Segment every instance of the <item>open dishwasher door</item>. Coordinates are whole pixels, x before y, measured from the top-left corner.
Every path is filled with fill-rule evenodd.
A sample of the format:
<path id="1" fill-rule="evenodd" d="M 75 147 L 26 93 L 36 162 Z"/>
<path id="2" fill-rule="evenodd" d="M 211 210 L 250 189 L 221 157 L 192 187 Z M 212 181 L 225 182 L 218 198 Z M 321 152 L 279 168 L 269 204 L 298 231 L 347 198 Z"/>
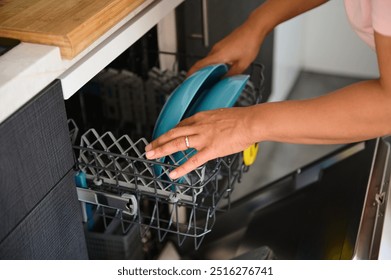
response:
<path id="1" fill-rule="evenodd" d="M 229 259 L 244 255 L 252 259 L 251 251 L 270 250 L 269 254 L 257 254 L 280 259 L 367 259 L 390 258 L 390 234 L 384 231 L 389 230 L 391 221 L 388 189 L 390 173 L 389 145 L 384 139 L 375 139 L 369 141 L 346 146 L 272 183 L 234 203 L 229 211 L 219 216 L 213 231 L 206 239 L 203 247 L 189 257 L 207 259 Z"/>

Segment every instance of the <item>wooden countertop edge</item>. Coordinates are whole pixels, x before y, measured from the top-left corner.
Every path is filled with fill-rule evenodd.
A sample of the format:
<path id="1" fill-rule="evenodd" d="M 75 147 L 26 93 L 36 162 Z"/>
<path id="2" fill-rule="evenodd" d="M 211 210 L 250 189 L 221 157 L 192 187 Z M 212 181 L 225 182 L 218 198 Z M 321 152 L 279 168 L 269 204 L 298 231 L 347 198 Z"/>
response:
<path id="1" fill-rule="evenodd" d="M 50 45 L 60 47 L 61 53 L 62 55 L 62 51 L 66 48 L 72 48 L 72 45 L 66 35 L 64 36 L 45 34 L 36 32 L 32 32 L 26 33 L 26 31 L 10 30 L 8 30 L 4 29 L 0 31 L 0 37 L 12 38 L 17 39 L 23 42 L 30 43 L 35 43 L 45 45 Z M 50 42 L 54 40 L 58 41 L 58 44 L 55 45 Z"/>
<path id="2" fill-rule="evenodd" d="M 0 37 L 5 37 L 18 39 L 24 42 L 56 46 L 60 47 L 61 55 L 63 59 L 72 59 L 86 48 L 103 34 L 124 18 L 128 14 L 141 4 L 146 0 L 137 0 L 129 4 L 121 2 L 115 2 L 108 6 L 93 17 L 88 20 L 83 24 L 78 26 L 67 34 L 62 35 L 48 34 L 36 32 L 29 32 L 3 28 L 0 32 Z M 52 41 L 57 41 L 57 43 L 53 45 Z M 97 23 L 100 27 L 98 32 Z"/>

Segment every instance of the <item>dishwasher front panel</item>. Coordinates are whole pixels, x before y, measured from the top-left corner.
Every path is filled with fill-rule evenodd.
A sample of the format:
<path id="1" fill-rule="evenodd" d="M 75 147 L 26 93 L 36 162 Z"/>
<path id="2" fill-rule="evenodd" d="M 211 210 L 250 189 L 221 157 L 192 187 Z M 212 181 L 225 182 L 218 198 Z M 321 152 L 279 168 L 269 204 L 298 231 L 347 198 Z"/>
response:
<path id="1" fill-rule="evenodd" d="M 384 184 L 388 185 L 388 181 L 381 179 L 387 177 L 389 167 L 388 160 L 389 146 L 382 138 L 347 146 L 272 183 L 252 194 L 235 203 L 229 212 L 218 217 L 214 231 L 205 242 L 204 250 L 191 257 L 202 258 L 214 258 L 221 255 L 218 251 L 231 252 L 224 256 L 230 258 L 266 246 L 271 249 L 276 259 L 348 259 L 357 258 L 364 259 L 377 258 L 378 248 L 381 237 L 381 229 L 376 229 L 382 222 L 384 215 L 380 210 L 385 207 L 386 201 L 377 202 L 379 195 L 387 189 L 379 190 L 379 185 Z M 366 205 L 370 205 L 369 214 Z M 365 226 L 366 232 L 362 233 Z"/>

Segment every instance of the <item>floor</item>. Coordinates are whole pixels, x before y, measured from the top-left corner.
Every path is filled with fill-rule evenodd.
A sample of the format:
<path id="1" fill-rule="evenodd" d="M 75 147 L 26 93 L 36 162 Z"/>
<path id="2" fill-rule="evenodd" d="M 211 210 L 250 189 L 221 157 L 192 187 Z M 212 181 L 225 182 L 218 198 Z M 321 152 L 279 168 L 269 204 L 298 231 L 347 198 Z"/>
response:
<path id="1" fill-rule="evenodd" d="M 235 189 L 231 197 L 233 201 L 246 195 L 257 189 L 261 188 L 271 182 L 337 149 L 340 145 L 300 145 L 270 142 L 265 142 L 260 144 L 258 156 L 256 161 L 247 174 L 243 178 L 242 183 L 236 185 Z M 311 72 L 302 72 L 293 87 L 288 99 L 292 99 L 296 100 L 310 98 L 322 95 L 353 83 L 360 81 L 360 79 L 315 73 Z"/>

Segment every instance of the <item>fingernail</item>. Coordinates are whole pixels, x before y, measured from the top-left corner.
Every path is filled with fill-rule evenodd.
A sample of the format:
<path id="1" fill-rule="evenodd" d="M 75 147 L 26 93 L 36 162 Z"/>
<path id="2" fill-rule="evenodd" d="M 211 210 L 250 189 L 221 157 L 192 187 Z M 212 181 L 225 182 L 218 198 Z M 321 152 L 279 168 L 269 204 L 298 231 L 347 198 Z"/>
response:
<path id="1" fill-rule="evenodd" d="M 152 149 L 152 145 L 150 144 L 148 144 L 145 148 L 146 153 L 147 152 L 151 150 Z"/>
<path id="2" fill-rule="evenodd" d="M 152 150 L 147 152 L 146 153 L 146 157 L 149 158 L 153 157 L 155 153 L 156 152 Z"/>
<path id="3" fill-rule="evenodd" d="M 169 173 L 169 177 L 172 179 L 176 179 L 177 173 L 176 171 L 173 171 Z"/>

